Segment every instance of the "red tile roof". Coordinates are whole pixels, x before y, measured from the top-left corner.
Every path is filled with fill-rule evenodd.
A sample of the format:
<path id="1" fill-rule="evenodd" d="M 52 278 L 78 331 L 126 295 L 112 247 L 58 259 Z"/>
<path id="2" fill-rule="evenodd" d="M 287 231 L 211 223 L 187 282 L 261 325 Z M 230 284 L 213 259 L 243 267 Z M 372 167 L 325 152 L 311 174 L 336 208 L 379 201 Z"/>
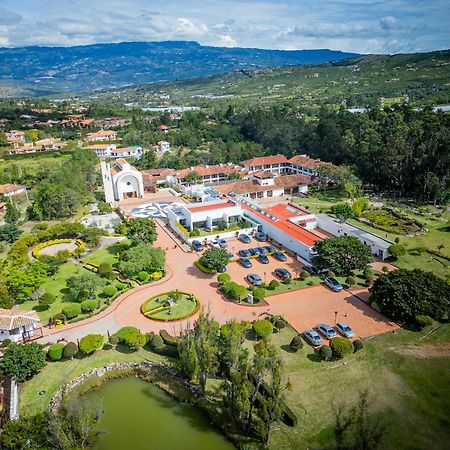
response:
<path id="1" fill-rule="evenodd" d="M 235 202 L 229 201 L 228 201 L 224 203 L 219 203 L 206 205 L 198 206 L 193 206 L 186 208 L 192 213 L 196 213 L 196 212 L 212 210 L 219 209 L 227 208 L 236 206 Z"/>
<path id="2" fill-rule="evenodd" d="M 0 194 L 7 194 L 21 190 L 25 189 L 25 186 L 17 184 L 4 184 L 0 185 Z"/>
<path id="3" fill-rule="evenodd" d="M 246 166 L 252 167 L 259 166 L 277 164 L 283 163 L 287 163 L 288 161 L 286 157 L 284 155 L 278 154 L 278 155 L 262 157 L 257 157 L 241 162 Z"/>
<path id="4" fill-rule="evenodd" d="M 288 160 L 290 163 L 298 166 L 307 168 L 311 169 L 315 169 L 319 167 L 322 163 L 320 160 L 311 158 L 305 155 L 297 155 Z"/>
<path id="5" fill-rule="evenodd" d="M 236 165 L 222 164 L 216 165 L 201 165 L 185 169 L 178 171 L 176 175 L 178 179 L 184 179 L 188 174 L 193 172 L 197 173 L 201 176 L 206 176 L 217 175 L 221 174 L 228 175 L 234 172 L 238 172 L 242 174 L 246 173 L 241 167 Z"/>

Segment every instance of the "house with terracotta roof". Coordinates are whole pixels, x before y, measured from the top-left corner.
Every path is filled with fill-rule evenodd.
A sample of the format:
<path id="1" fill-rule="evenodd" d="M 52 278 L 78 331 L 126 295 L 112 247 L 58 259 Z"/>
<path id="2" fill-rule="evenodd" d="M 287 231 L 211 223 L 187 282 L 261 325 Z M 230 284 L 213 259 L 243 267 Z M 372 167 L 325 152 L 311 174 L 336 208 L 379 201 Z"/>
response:
<path id="1" fill-rule="evenodd" d="M 113 130 L 101 130 L 96 132 L 90 133 L 88 133 L 86 139 L 90 142 L 112 141 L 113 141 L 117 140 L 117 132 Z"/>
<path id="2" fill-rule="evenodd" d="M 227 181 L 231 175 L 236 173 L 240 177 L 244 176 L 246 172 L 241 166 L 230 163 L 227 164 L 205 165 L 194 166 L 189 168 L 180 170 L 176 174 L 177 181 L 181 186 L 185 186 L 189 184 L 186 179 L 190 173 L 196 173 L 201 177 L 201 181 L 195 184 L 204 184 L 208 185 L 219 184 Z"/>
<path id="3" fill-rule="evenodd" d="M 0 195 L 2 195 L 6 197 L 13 197 L 13 196 L 25 193 L 26 195 L 27 190 L 25 186 L 18 184 L 1 184 L 0 187 Z"/>
<path id="4" fill-rule="evenodd" d="M 115 158 L 125 158 L 132 157 L 138 159 L 143 155 L 143 148 L 140 146 L 124 147 L 126 148 L 118 147 L 114 144 L 94 144 L 89 146 L 90 149 L 94 151 L 97 155 L 102 158 L 106 157 Z"/>
<path id="5" fill-rule="evenodd" d="M 158 127 L 158 131 L 162 133 L 167 134 L 169 131 L 169 127 L 165 125 L 161 125 Z"/>
<path id="6" fill-rule="evenodd" d="M 128 198 L 142 198 L 144 194 L 144 189 L 142 173 L 132 166 L 123 158 L 118 158 L 112 166 L 109 162 L 101 161 L 101 170 L 106 202 L 112 204 L 116 201 Z"/>
<path id="7" fill-rule="evenodd" d="M 319 159 L 315 159 L 311 158 L 305 154 L 303 155 L 296 155 L 289 159 L 290 171 L 301 174 L 309 176 L 316 176 L 318 168 L 324 164 Z"/>
<path id="8" fill-rule="evenodd" d="M 283 155 L 279 154 L 277 155 L 260 157 L 256 157 L 242 162 L 245 170 L 249 172 L 263 171 L 267 171 L 271 172 L 275 174 L 279 174 L 286 173 L 289 168 L 289 160 Z"/>
<path id="9" fill-rule="evenodd" d="M 20 130 L 10 130 L 10 131 L 5 133 L 8 142 L 12 142 L 16 140 L 17 139 L 24 142 L 25 140 L 25 132 Z"/>
<path id="10" fill-rule="evenodd" d="M 34 337 L 40 322 L 38 315 L 36 311 L 17 310 L 5 309 L 0 309 L 0 341 L 8 339 L 16 343 L 25 342 Z"/>
<path id="11" fill-rule="evenodd" d="M 175 183 L 176 181 L 175 175 L 176 171 L 175 169 L 167 168 L 158 168 L 154 169 L 149 169 L 141 171 L 143 177 L 144 187 L 146 188 L 160 184 L 167 183 L 165 182 L 171 183 Z"/>

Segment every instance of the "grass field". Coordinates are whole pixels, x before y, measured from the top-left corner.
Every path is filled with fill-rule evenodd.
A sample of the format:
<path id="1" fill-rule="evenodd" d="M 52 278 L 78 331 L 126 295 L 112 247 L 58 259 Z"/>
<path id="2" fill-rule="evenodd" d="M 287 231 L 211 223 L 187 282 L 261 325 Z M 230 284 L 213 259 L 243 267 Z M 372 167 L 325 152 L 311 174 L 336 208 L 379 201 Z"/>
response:
<path id="1" fill-rule="evenodd" d="M 94 252 L 89 256 L 83 260 L 84 262 L 99 265 L 103 263 L 108 263 L 114 266 L 118 261 L 117 255 L 119 251 L 120 247 L 119 243 L 106 247 L 103 247 L 98 250 Z"/>

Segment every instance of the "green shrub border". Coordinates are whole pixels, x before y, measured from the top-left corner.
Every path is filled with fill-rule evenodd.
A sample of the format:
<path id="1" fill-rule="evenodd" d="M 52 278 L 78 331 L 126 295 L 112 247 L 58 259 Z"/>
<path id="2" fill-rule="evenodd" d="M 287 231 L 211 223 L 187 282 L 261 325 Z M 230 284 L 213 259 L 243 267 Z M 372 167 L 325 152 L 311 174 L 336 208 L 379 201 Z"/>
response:
<path id="1" fill-rule="evenodd" d="M 192 296 L 196 303 L 196 305 L 193 311 L 186 315 L 171 319 L 160 319 L 147 316 L 143 309 L 146 304 L 164 295 L 168 295 L 170 292 L 161 293 L 152 297 L 148 299 L 142 304 L 140 309 L 142 314 L 148 319 L 157 321 L 162 322 L 169 322 L 181 320 L 190 317 L 198 312 L 200 308 L 200 301 L 192 294 L 182 291 L 178 291 L 182 294 L 186 296 Z M 167 309 L 171 308 L 169 306 Z"/>
<path id="2" fill-rule="evenodd" d="M 215 269 L 211 269 L 204 266 L 200 263 L 199 259 L 194 262 L 194 263 L 196 267 L 204 273 L 209 274 L 213 274 L 217 273 L 217 270 Z"/>

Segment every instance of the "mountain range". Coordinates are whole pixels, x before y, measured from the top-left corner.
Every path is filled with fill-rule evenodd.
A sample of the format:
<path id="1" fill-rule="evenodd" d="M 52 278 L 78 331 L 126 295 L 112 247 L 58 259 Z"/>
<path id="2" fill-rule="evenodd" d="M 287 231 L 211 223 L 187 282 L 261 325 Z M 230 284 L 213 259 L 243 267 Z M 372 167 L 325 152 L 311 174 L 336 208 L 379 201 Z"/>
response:
<path id="1" fill-rule="evenodd" d="M 325 49 L 311 50 L 269 50 L 253 48 L 236 48 L 203 46 L 196 42 L 188 41 L 168 41 L 166 42 L 129 42 L 68 47 L 41 47 L 37 46 L 14 48 L 0 48 L 0 96 L 33 96 L 67 92 L 92 92 L 97 90 L 114 89 L 138 84 L 190 79 L 221 74 L 241 69 L 253 69 L 330 62 L 358 56 L 358 54 Z"/>

